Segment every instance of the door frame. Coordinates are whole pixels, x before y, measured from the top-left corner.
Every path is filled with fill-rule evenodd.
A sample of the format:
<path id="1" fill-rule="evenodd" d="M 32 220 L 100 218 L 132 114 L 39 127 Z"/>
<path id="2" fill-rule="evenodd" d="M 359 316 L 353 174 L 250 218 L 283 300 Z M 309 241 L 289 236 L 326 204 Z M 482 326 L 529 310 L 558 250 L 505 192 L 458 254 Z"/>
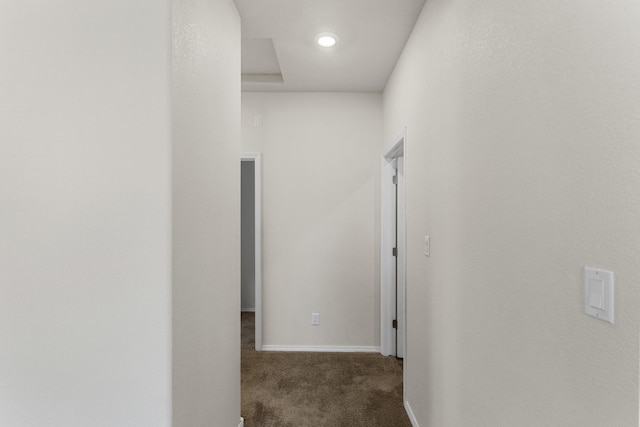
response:
<path id="1" fill-rule="evenodd" d="M 380 256 L 381 276 L 381 354 L 397 356 L 395 329 L 391 326 L 394 318 L 398 319 L 398 323 L 403 325 L 402 353 L 405 359 L 403 364 L 407 364 L 406 341 L 406 199 L 397 201 L 397 227 L 396 223 L 396 199 L 394 185 L 392 180 L 396 172 L 395 162 L 402 162 L 403 178 L 406 177 L 406 160 L 407 156 L 406 143 L 407 128 L 404 128 L 391 142 L 383 152 L 381 162 L 381 252 Z M 396 313 L 396 290 L 395 285 L 396 275 L 400 279 L 398 295 L 402 296 L 400 313 Z M 398 197 L 404 197 L 406 193 L 406 180 L 398 176 Z M 396 243 L 396 237 L 398 244 L 398 259 L 396 272 L 396 260 L 391 256 L 392 250 Z M 398 235 L 396 236 L 396 226 Z"/>
<path id="2" fill-rule="evenodd" d="M 261 351 L 262 347 L 262 245 L 261 238 L 262 234 L 261 229 L 262 222 L 261 167 L 261 153 L 257 152 L 242 152 L 240 158 L 241 162 L 254 162 L 254 186 L 255 198 L 254 202 L 255 212 L 254 216 L 255 222 L 255 234 L 254 238 L 255 246 L 255 351 Z"/>

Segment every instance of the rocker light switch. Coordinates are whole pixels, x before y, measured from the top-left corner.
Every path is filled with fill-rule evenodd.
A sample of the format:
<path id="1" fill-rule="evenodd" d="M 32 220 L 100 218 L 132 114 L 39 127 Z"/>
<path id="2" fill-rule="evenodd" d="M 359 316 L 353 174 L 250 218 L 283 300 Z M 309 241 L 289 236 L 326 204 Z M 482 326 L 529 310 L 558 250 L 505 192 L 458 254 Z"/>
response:
<path id="1" fill-rule="evenodd" d="M 585 314 L 614 324 L 614 276 L 613 272 L 593 268 L 585 267 L 584 279 L 585 287 Z"/>
<path id="2" fill-rule="evenodd" d="M 604 281 L 600 280 L 589 279 L 588 283 L 589 303 L 590 307 L 602 310 L 604 309 L 603 303 L 604 297 Z"/>

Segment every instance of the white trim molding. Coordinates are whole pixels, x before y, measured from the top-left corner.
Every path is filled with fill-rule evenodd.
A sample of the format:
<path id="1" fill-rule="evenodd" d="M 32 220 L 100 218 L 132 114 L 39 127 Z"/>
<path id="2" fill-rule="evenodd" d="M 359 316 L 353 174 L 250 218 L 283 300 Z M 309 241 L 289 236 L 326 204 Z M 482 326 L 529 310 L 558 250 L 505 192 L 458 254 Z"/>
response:
<path id="1" fill-rule="evenodd" d="M 244 427 L 244 418 L 242 417 L 240 417 L 240 421 L 238 427 Z"/>
<path id="2" fill-rule="evenodd" d="M 409 402 L 406 400 L 404 400 L 404 404 L 405 410 L 411 423 L 413 427 L 419 427 L 419 424 L 413 412 Z"/>
<path id="3" fill-rule="evenodd" d="M 241 161 L 247 161 L 254 162 L 255 184 L 254 188 L 255 194 L 255 310 L 255 347 L 256 351 L 262 350 L 262 238 L 262 232 L 261 228 L 262 224 L 262 205 L 261 164 L 261 153 L 253 152 L 246 153 L 241 153 Z"/>
<path id="4" fill-rule="evenodd" d="M 342 353 L 346 352 L 353 353 L 380 353 L 380 347 L 368 346 L 302 346 L 280 345 L 262 345 L 262 351 L 296 352 L 338 352 Z"/>

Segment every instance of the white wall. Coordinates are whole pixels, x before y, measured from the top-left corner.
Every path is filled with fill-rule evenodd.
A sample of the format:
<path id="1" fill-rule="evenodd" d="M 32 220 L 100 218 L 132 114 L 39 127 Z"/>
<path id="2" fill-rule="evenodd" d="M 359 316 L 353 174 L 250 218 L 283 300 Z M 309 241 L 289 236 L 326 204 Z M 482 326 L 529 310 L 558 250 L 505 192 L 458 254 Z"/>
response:
<path id="1" fill-rule="evenodd" d="M 640 2 L 629 0 L 609 3 L 591 0 L 489 1 L 484 2 L 429 0 L 384 93 L 385 142 L 407 125 L 408 287 L 408 347 L 407 398 L 421 426 L 638 426 L 638 326 L 640 318 L 639 272 L 640 136 Z M 587 265 L 613 270 L 616 275 L 616 325 L 611 325 L 583 315 L 583 267 Z M 423 235 L 431 234 L 431 258 L 423 256 Z"/>
<path id="2" fill-rule="evenodd" d="M 0 268 L 0 426 L 170 426 L 170 209 L 169 7 L 167 1 L 37 1 L 0 3 Z"/>
<path id="3" fill-rule="evenodd" d="M 241 310 L 251 311 L 255 310 L 255 220 L 255 162 L 251 161 L 243 161 L 241 164 Z"/>
<path id="4" fill-rule="evenodd" d="M 377 238 L 378 223 L 378 188 L 382 126 L 381 94 L 315 93 L 242 93 L 242 151 L 262 152 L 263 214 L 263 324 L 264 344 L 268 346 L 379 346 L 379 286 Z M 321 326 L 311 327 L 311 312 L 320 312 Z M 262 127 L 254 127 L 255 115 L 262 115 Z"/>
<path id="5" fill-rule="evenodd" d="M 172 0 L 173 31 L 172 80 L 173 133 L 173 426 L 238 426 L 240 414 L 240 317 L 238 311 L 240 300 L 240 22 L 233 0 Z"/>

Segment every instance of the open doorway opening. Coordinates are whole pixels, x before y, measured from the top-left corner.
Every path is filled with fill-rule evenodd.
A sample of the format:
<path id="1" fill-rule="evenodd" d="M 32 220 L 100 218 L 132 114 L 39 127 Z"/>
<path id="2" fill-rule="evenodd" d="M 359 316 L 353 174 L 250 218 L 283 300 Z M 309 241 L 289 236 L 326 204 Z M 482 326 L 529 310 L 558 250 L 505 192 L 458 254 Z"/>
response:
<path id="1" fill-rule="evenodd" d="M 254 338 L 256 351 L 260 351 L 262 347 L 262 278 L 261 245 L 261 153 L 242 153 L 241 158 L 241 308 L 242 316 L 255 316 L 255 331 Z"/>
<path id="2" fill-rule="evenodd" d="M 390 355 L 403 359 L 403 384 L 406 384 L 407 363 L 406 314 L 406 160 L 407 156 L 406 143 L 406 127 L 390 144 L 383 152 L 381 163 L 381 284 L 381 354 Z M 403 390 L 403 400 L 407 391 Z"/>
<path id="3" fill-rule="evenodd" d="M 406 128 L 398 135 L 384 151 L 382 156 L 381 177 L 381 283 L 381 353 L 385 355 L 392 355 L 404 359 L 405 367 L 407 362 L 406 357 L 406 212 L 405 204 L 406 184 Z"/>

